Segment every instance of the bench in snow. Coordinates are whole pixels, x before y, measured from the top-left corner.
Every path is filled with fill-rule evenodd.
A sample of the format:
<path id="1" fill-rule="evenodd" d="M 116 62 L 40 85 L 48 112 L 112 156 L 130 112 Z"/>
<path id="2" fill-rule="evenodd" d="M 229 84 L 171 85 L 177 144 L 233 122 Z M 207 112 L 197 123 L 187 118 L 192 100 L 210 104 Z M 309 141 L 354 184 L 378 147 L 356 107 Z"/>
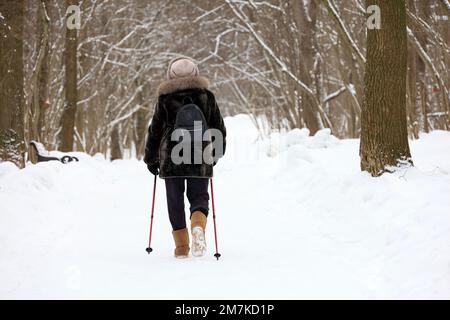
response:
<path id="1" fill-rule="evenodd" d="M 79 159 L 73 156 L 65 155 L 64 156 L 60 158 L 52 156 L 50 156 L 49 151 L 46 150 L 43 144 L 35 141 L 30 141 L 30 145 L 34 150 L 37 156 L 37 162 L 55 161 L 59 161 L 65 164 L 74 161 L 79 161 Z"/>

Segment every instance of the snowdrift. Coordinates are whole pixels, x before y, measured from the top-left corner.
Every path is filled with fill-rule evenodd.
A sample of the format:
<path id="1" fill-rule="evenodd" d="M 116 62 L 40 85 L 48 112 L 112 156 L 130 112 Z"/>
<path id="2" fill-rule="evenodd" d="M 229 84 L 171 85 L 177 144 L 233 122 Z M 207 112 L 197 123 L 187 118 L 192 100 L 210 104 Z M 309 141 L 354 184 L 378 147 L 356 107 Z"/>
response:
<path id="1" fill-rule="evenodd" d="M 436 131 L 410 143 L 415 166 L 375 179 L 359 171 L 358 140 L 339 140 L 324 129 L 311 138 L 307 129 L 298 129 L 261 139 L 246 115 L 225 119 L 229 135 L 226 156 L 215 168 L 215 187 L 219 244 L 222 257 L 218 263 L 214 258 L 212 224 L 207 227 L 208 252 L 205 257 L 177 260 L 172 257 L 173 248 L 165 201 L 163 180 L 158 181 L 154 228 L 153 252 L 149 257 L 145 251 L 151 202 L 152 178 L 143 163 L 134 159 L 109 162 L 99 155 L 92 157 L 79 153 L 80 162 L 63 165 L 58 162 L 41 163 L 19 170 L 9 163 L 0 163 L 0 298 L 63 298 L 148 298 L 153 299 L 278 298 L 450 298 L 450 133 Z"/>

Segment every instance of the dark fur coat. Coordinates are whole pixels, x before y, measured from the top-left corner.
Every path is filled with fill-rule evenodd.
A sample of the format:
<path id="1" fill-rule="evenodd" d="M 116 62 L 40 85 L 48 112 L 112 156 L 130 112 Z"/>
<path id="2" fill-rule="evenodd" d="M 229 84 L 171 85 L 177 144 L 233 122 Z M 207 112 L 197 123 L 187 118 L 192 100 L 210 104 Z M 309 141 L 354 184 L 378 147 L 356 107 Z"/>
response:
<path id="1" fill-rule="evenodd" d="M 206 78 L 199 76 L 178 78 L 165 81 L 160 85 L 157 92 L 158 96 L 158 100 L 151 123 L 148 130 L 144 160 L 146 164 L 151 165 L 159 163 L 160 167 L 160 178 L 181 177 L 201 177 L 205 178 L 212 177 L 213 173 L 213 166 L 205 163 L 199 164 L 174 164 L 171 159 L 170 137 L 178 110 L 182 107 L 187 97 L 190 97 L 193 103 L 197 105 L 202 111 L 205 117 L 208 127 L 220 130 L 223 136 L 223 154 L 225 151 L 225 145 L 226 129 L 219 109 L 214 96 L 212 92 L 208 90 L 209 83 Z"/>

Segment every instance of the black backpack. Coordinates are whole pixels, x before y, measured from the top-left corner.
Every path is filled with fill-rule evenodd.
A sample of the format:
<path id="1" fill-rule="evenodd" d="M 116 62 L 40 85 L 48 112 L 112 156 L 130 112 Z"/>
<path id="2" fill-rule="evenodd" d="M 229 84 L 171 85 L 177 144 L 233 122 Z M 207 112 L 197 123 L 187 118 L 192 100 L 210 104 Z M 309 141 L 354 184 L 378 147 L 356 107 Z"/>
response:
<path id="1" fill-rule="evenodd" d="M 177 111 L 173 128 L 174 130 L 183 129 L 183 135 L 179 138 L 180 140 L 171 142 L 172 147 L 178 142 L 185 139 L 184 133 L 190 135 L 191 164 L 203 164 L 207 158 L 207 161 L 212 163 L 212 152 L 205 153 L 205 150 L 211 142 L 211 138 L 209 135 L 205 135 L 208 129 L 207 121 L 201 109 L 194 103 L 190 97 L 186 97 L 183 102 L 183 104 L 178 111 Z M 194 122 L 198 122 L 196 128 Z M 201 126 L 197 126 L 199 122 Z M 201 163 L 197 162 L 200 159 Z"/>
<path id="2" fill-rule="evenodd" d="M 209 129 L 204 115 L 201 109 L 194 103 L 190 97 L 186 97 L 181 108 L 177 111 L 175 120 L 174 129 L 183 129 L 188 131 L 191 136 L 191 141 L 196 141 L 199 136 L 202 141 L 205 132 Z M 201 122 L 201 128 L 195 128 L 195 122 Z M 201 130 L 201 134 L 195 134 L 197 130 Z"/>

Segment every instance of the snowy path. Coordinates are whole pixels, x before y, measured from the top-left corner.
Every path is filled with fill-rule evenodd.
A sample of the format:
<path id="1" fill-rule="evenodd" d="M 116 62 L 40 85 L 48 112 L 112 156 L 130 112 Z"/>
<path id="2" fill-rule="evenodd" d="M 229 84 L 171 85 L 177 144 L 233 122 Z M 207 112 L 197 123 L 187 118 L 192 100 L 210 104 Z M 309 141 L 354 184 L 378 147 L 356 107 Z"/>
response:
<path id="1" fill-rule="evenodd" d="M 230 136 L 226 158 L 217 166 L 215 186 L 221 259 L 218 263 L 213 256 L 213 231 L 211 222 L 207 228 L 208 252 L 205 257 L 177 260 L 172 257 L 173 248 L 166 208 L 163 181 L 158 180 L 153 243 L 154 251 L 149 257 L 145 252 L 147 238 L 152 179 L 143 164 L 135 160 L 108 162 L 99 157 L 89 158 L 81 156 L 83 161 L 65 166 L 58 163 L 43 163 L 20 171 L 7 164 L 0 164 L 0 298 L 174 298 L 178 299 L 251 298 L 450 298 L 450 132 L 436 132 L 410 144 L 416 166 L 403 172 L 374 179 L 359 171 L 358 144 L 356 140 L 338 141 L 323 133 L 307 139 L 300 130 L 279 138 L 291 144 L 290 148 L 278 147 L 276 134 L 269 142 L 253 143 L 256 135 L 247 117 L 240 116 L 226 120 Z"/>

